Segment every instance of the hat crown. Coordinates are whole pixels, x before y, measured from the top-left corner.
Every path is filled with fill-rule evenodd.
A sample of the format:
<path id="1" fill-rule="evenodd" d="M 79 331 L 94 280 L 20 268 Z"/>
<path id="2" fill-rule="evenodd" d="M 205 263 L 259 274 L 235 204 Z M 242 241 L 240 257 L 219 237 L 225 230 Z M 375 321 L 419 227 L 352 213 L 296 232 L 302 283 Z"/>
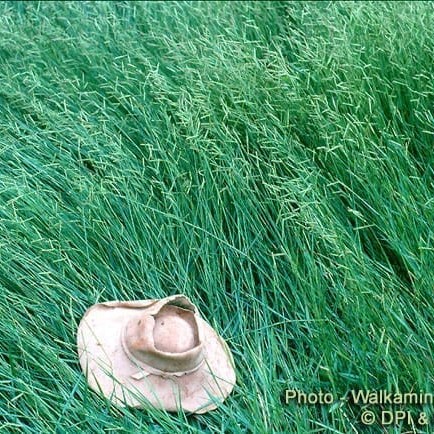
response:
<path id="1" fill-rule="evenodd" d="M 146 372 L 161 375 L 180 375 L 194 371 L 200 366 L 204 358 L 202 346 L 200 328 L 197 321 L 194 305 L 185 297 L 181 296 L 171 300 L 163 300 L 152 305 L 140 315 L 133 318 L 126 325 L 123 335 L 123 348 L 129 358 Z"/>

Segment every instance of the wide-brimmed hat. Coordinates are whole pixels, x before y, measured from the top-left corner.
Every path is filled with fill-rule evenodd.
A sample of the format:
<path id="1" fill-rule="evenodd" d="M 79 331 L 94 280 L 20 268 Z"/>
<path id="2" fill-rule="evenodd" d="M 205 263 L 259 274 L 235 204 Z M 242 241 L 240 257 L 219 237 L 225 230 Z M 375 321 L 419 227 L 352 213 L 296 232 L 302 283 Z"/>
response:
<path id="1" fill-rule="evenodd" d="M 117 301 L 95 304 L 87 310 L 78 327 L 77 342 L 80 364 L 91 388 L 104 395 L 117 405 L 121 406 L 142 407 L 150 406 L 171 411 L 183 410 L 188 412 L 203 413 L 214 409 L 231 393 L 236 380 L 232 356 L 226 343 L 207 322 L 200 317 L 195 306 L 184 295 L 174 295 L 163 299 L 132 301 Z"/>

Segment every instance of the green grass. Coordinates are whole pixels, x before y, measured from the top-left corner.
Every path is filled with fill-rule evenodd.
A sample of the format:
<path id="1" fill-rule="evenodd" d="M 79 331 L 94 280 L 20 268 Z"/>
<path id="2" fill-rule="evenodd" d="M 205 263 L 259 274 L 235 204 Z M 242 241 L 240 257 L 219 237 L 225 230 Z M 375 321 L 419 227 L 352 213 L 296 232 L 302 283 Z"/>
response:
<path id="1" fill-rule="evenodd" d="M 434 392 L 434 227 L 434 3 L 325 3 L 72 3 L 10 3 L 0 5 L 0 433 L 118 433 L 294 433 L 405 432 L 413 427 L 364 427 L 360 422 L 361 407 L 347 403 L 331 406 L 285 405 L 284 389 L 331 392 L 338 398 L 355 388 Z M 144 410 L 116 409 L 89 389 L 77 362 L 75 329 L 87 307 L 101 301 L 160 297 L 184 292 L 228 342 L 234 355 L 239 383 L 223 406 L 207 415 L 192 416 Z M 410 432 L 432 432 L 433 419 L 430 425 Z"/>

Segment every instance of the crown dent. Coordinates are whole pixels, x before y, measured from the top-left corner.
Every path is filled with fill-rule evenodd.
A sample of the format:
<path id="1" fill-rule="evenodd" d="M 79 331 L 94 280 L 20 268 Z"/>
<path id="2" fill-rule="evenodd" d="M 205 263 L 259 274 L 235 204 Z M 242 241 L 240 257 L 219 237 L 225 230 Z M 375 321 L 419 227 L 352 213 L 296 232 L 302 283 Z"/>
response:
<path id="1" fill-rule="evenodd" d="M 123 332 L 122 343 L 125 352 L 130 359 L 145 371 L 161 375 L 183 375 L 194 371 L 199 368 L 204 358 L 200 332 L 194 311 L 194 306 L 183 305 L 183 307 L 179 307 L 179 303 L 166 303 L 159 306 L 157 311 L 132 318 L 126 325 Z"/>

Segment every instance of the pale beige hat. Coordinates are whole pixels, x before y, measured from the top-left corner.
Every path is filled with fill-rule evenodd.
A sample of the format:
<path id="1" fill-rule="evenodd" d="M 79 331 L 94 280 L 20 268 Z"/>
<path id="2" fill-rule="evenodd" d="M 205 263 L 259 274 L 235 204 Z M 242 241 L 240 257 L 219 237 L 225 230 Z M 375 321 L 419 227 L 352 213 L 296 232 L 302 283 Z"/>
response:
<path id="1" fill-rule="evenodd" d="M 117 405 L 121 406 L 142 407 L 150 406 L 171 411 L 182 409 L 187 412 L 202 413 L 215 409 L 231 392 L 236 380 L 232 356 L 227 345 L 211 326 L 200 317 L 195 306 L 184 295 L 174 295 L 167 298 L 124 302 L 117 301 L 95 304 L 87 310 L 78 327 L 77 342 L 80 364 L 91 388 L 104 395 Z"/>

